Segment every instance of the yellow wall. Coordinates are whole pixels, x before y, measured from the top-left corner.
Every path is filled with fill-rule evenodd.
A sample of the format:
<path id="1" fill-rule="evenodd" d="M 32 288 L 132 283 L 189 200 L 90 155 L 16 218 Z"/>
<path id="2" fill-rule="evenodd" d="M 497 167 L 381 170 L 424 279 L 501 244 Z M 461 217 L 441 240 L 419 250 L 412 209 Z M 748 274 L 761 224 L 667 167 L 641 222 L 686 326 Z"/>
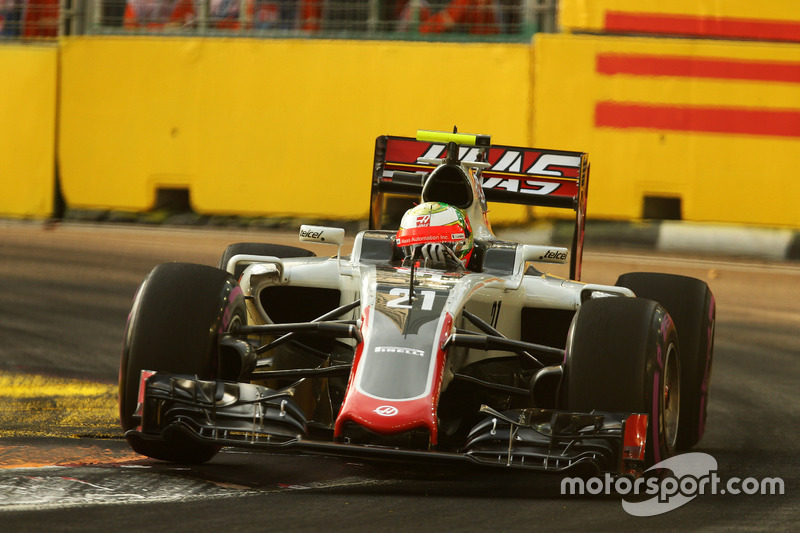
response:
<path id="1" fill-rule="evenodd" d="M 457 124 L 461 132 L 491 133 L 501 142 L 527 144 L 529 138 L 530 74 L 530 45 L 448 44 L 355 41 L 183 39 L 84 37 L 64 41 L 59 155 L 65 196 L 71 206 L 142 210 L 152 208 L 156 186 L 189 186 L 193 208 L 203 213 L 282 214 L 339 217 L 365 217 L 367 213 L 374 139 L 381 134 L 413 135 L 417 128 L 448 130 Z"/>
<path id="2" fill-rule="evenodd" d="M 796 45 L 560 35 L 538 35 L 535 44 L 534 144 L 545 146 L 570 146 L 589 152 L 592 169 L 589 197 L 589 217 L 636 219 L 641 216 L 642 197 L 648 195 L 683 198 L 683 217 L 688 220 L 775 225 L 800 226 L 800 180 L 794 179 L 800 164 L 800 49 Z M 745 129 L 772 127 L 778 134 L 690 131 L 705 126 L 685 119 L 686 131 L 641 127 L 609 127 L 598 123 L 598 106 L 634 103 L 684 113 L 707 110 L 734 116 L 741 113 L 776 114 L 775 123 L 732 124 Z M 621 73 L 607 74 L 598 67 L 599 57 L 643 59 L 652 62 L 660 57 L 689 63 L 689 75 L 676 76 Z M 779 81 L 709 77 L 708 64 L 725 65 L 726 77 L 734 66 L 750 74 L 764 67 L 783 78 Z"/>
<path id="3" fill-rule="evenodd" d="M 6 192 L 0 197 L 0 215 L 44 217 L 52 210 L 55 127 L 58 123 L 58 155 L 63 191 L 70 208 L 151 210 L 158 187 L 187 187 L 194 207 L 200 213 L 358 218 L 366 217 L 374 140 L 380 134 L 412 135 L 419 128 L 489 133 L 497 143 L 588 151 L 592 165 L 588 215 L 594 218 L 639 219 L 644 195 L 681 197 L 685 220 L 800 227 L 800 182 L 794 176 L 800 165 L 800 51 L 796 44 L 539 34 L 532 45 L 354 41 L 99 37 L 67 38 L 56 47 L 0 46 L 0 68 L 11 75 L 0 76 L 0 178 Z M 637 105 L 688 113 L 683 128 L 601 124 L 600 108 Z M 765 131 L 710 131 L 695 127 L 691 114 L 698 111 L 776 115 Z M 603 71 L 599 66 L 607 58 L 650 62 L 677 61 L 689 70 L 677 74 Z M 493 206 L 494 221 L 520 220 L 526 216 L 525 207 Z M 708 64 L 743 69 L 747 75 L 707 75 Z"/>
<path id="4" fill-rule="evenodd" d="M 45 217 L 52 211 L 54 182 L 54 158 L 56 111 L 57 48 L 50 46 L 25 46 L 5 45 L 0 47 L 0 138 L 0 216 L 27 217 Z"/>

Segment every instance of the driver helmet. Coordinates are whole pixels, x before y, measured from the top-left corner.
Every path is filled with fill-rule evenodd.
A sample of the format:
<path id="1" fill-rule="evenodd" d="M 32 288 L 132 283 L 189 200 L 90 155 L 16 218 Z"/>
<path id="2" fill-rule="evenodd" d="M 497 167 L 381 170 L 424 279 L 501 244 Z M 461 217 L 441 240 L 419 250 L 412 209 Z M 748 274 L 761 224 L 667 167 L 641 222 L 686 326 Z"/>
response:
<path id="1" fill-rule="evenodd" d="M 406 211 L 401 221 L 400 227 L 396 236 L 396 243 L 405 250 L 407 255 L 411 255 L 414 248 L 419 245 L 431 243 L 442 243 L 452 251 L 457 259 L 466 267 L 473 251 L 473 237 L 470 223 L 467 216 L 462 210 L 446 203 L 433 201 L 422 203 Z"/>

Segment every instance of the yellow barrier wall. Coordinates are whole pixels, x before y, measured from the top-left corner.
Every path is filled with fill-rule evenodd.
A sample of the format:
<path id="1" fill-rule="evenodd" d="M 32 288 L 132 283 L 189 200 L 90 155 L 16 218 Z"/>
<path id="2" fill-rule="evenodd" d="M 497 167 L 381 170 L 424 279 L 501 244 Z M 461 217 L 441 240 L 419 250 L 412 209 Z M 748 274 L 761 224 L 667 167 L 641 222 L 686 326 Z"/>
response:
<path id="1" fill-rule="evenodd" d="M 410 135 L 419 127 L 446 130 L 456 123 L 461 131 L 491 133 L 495 142 L 588 151 L 592 165 L 589 211 L 594 218 L 639 219 L 644 196 L 681 197 L 684 220 L 800 227 L 800 185 L 793 175 L 800 164 L 800 50 L 793 44 L 557 35 L 537 35 L 534 45 L 452 44 L 437 43 L 80 37 L 63 41 L 59 156 L 64 193 L 70 207 L 146 210 L 153 207 L 157 187 L 190 188 L 193 207 L 202 213 L 316 216 L 338 218 L 366 216 L 374 137 L 382 133 Z M 492 216 L 497 222 L 523 219 L 527 210 L 518 206 L 494 206 Z"/>
<path id="2" fill-rule="evenodd" d="M 766 1 L 734 0 L 559 0 L 559 24 L 565 31 L 600 32 L 614 34 L 653 34 L 773 41 L 800 42 L 800 3 L 795 0 L 772 0 Z"/>
<path id="3" fill-rule="evenodd" d="M 535 42 L 534 144 L 543 146 L 572 147 L 589 152 L 592 166 L 588 216 L 635 219 L 641 217 L 643 196 L 682 197 L 684 220 L 754 224 L 800 226 L 800 181 L 795 176 L 800 164 L 800 49 L 796 45 L 560 35 L 538 35 Z"/>
<path id="4" fill-rule="evenodd" d="M 208 213 L 277 214 L 364 218 L 367 214 L 374 139 L 380 134 L 413 135 L 418 128 L 447 130 L 458 124 L 459 132 L 490 133 L 498 143 L 527 145 L 530 137 L 530 45 L 348 41 L 76 37 L 63 41 L 59 159 L 63 189 L 69 206 L 145 210 L 153 206 L 156 187 L 189 187 L 194 210 Z M 498 216 L 519 217 L 525 210 L 516 206 L 498 208 Z"/>
<path id="5" fill-rule="evenodd" d="M 0 183 L 2 190 L 0 197 L 0 215 L 18 217 L 47 217 L 52 210 L 54 192 L 54 160 L 56 109 L 57 48 L 49 46 L 26 46 L 6 45 L 0 47 L 0 102 Z"/>

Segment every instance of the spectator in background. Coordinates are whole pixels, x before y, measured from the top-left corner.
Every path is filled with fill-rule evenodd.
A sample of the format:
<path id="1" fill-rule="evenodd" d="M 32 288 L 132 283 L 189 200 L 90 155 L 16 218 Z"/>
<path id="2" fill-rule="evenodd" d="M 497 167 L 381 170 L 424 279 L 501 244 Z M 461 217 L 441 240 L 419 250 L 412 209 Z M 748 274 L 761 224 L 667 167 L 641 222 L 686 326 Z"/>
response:
<path id="1" fill-rule="evenodd" d="M 501 28 L 504 33 L 511 34 L 520 34 L 523 30 L 523 13 L 525 9 L 523 2 L 520 0 L 499 0 L 502 17 L 501 20 Z"/>
<path id="2" fill-rule="evenodd" d="M 298 15 L 297 0 L 256 0 L 255 4 L 254 21 L 254 27 L 257 29 L 295 29 L 296 21 Z"/>
<path id="3" fill-rule="evenodd" d="M 303 30 L 312 32 L 320 30 L 322 19 L 322 6 L 323 0 L 300 0 L 300 16 L 299 27 Z"/>
<path id="4" fill-rule="evenodd" d="M 102 17 L 101 25 L 105 27 L 122 27 L 126 5 L 126 0 L 102 0 Z"/>
<path id="5" fill-rule="evenodd" d="M 501 33 L 502 28 L 500 8 L 494 0 L 452 0 L 440 10 L 435 10 L 424 0 L 420 0 L 418 17 L 420 33 L 444 33 L 448 32 L 467 33 L 477 35 L 487 35 Z M 399 17 L 401 24 L 397 27 L 401 31 L 408 31 L 412 16 L 410 2 L 400 3 L 401 11 Z"/>
<path id="6" fill-rule="evenodd" d="M 216 29 L 221 29 L 234 30 L 239 29 L 243 26 L 240 20 L 240 0 L 209 0 L 209 26 Z M 253 4 L 252 0 L 246 1 L 247 16 L 247 20 L 252 21 L 253 13 Z M 247 22 L 244 27 L 251 26 Z"/>
<path id="7" fill-rule="evenodd" d="M 21 30 L 23 6 L 23 0 L 0 0 L 0 39 L 5 38 L 14 38 L 19 37 Z"/>
<path id="8" fill-rule="evenodd" d="M 193 0 L 128 0 L 124 14 L 123 27 L 128 29 L 145 28 L 155 29 L 160 28 L 171 28 L 192 27 L 195 22 L 195 6 Z"/>
<path id="9" fill-rule="evenodd" d="M 22 35 L 26 38 L 54 38 L 58 36 L 59 16 L 59 0 L 27 0 L 24 11 L 23 20 L 23 28 Z"/>
<path id="10" fill-rule="evenodd" d="M 366 31 L 370 26 L 371 0 L 300 0 L 298 28 L 310 32 L 322 30 L 328 32 L 345 32 Z M 389 3 L 390 0 L 383 0 L 375 2 L 378 11 L 384 10 L 382 3 Z"/>

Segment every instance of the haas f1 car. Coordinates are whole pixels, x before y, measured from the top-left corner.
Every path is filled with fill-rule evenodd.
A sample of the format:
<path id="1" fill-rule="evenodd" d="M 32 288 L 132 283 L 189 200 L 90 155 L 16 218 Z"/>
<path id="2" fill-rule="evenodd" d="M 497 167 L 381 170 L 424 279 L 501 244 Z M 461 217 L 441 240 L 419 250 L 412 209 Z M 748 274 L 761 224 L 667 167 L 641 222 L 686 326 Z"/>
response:
<path id="1" fill-rule="evenodd" d="M 587 153 L 491 145 L 489 136 L 420 131 L 416 137 L 378 136 L 371 184 L 370 227 L 355 236 L 350 254 L 343 254 L 344 229 L 320 226 L 301 226 L 300 241 L 331 244 L 331 257 L 318 257 L 304 248 L 260 243 L 233 243 L 224 252 L 217 267 L 180 263 L 161 264 L 151 271 L 136 293 L 124 337 L 119 386 L 120 416 L 126 439 L 136 452 L 157 459 L 186 463 L 207 462 L 224 446 L 286 454 L 316 454 L 365 460 L 448 464 L 465 463 L 548 472 L 583 471 L 637 476 L 667 457 L 700 441 L 706 421 L 715 321 L 715 299 L 704 281 L 681 276 L 642 272 L 622 274 L 614 286 L 580 282 L 589 172 Z M 493 235 L 487 214 L 487 201 L 562 208 L 575 214 L 572 248 L 507 242 Z M 460 260 L 444 245 L 444 263 L 422 253 L 435 213 L 411 215 L 414 232 L 384 228 L 389 198 L 405 197 L 462 213 L 464 220 L 448 229 L 470 249 Z M 540 271 L 549 263 L 569 265 L 569 279 Z"/>

